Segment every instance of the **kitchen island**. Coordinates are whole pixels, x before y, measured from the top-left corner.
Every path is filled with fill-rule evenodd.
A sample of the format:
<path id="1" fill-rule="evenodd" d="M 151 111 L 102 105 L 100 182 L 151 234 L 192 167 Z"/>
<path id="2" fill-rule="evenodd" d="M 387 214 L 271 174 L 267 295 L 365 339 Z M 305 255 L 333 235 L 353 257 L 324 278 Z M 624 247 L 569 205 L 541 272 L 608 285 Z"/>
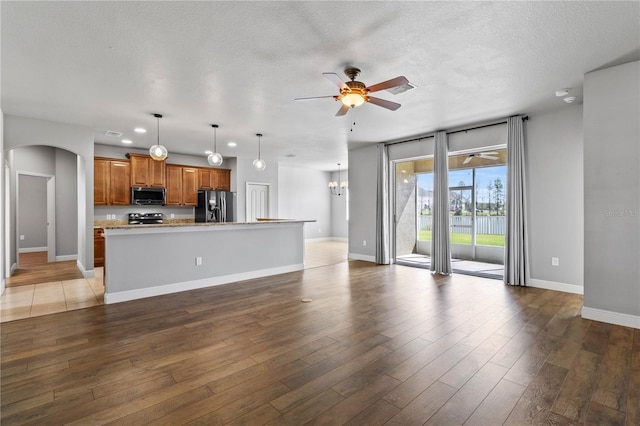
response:
<path id="1" fill-rule="evenodd" d="M 269 220 L 264 221 L 241 223 L 201 223 L 105 226 L 105 291 L 104 300 L 107 304 L 195 289 L 290 272 L 304 269 L 304 220 Z"/>

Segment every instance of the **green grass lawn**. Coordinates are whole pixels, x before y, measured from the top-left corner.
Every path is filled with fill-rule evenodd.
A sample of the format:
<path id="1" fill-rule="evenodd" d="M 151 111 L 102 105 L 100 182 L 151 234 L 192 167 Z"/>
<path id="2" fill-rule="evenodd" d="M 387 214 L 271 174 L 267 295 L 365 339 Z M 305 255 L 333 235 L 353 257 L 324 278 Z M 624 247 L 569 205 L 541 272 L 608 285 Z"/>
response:
<path id="1" fill-rule="evenodd" d="M 504 235 L 480 234 L 476 234 L 476 245 L 499 246 L 504 246 Z M 451 243 L 456 244 L 471 244 L 471 235 L 462 233 L 451 233 L 450 235 Z M 419 230 L 418 240 L 431 241 L 431 231 L 424 230 Z"/>

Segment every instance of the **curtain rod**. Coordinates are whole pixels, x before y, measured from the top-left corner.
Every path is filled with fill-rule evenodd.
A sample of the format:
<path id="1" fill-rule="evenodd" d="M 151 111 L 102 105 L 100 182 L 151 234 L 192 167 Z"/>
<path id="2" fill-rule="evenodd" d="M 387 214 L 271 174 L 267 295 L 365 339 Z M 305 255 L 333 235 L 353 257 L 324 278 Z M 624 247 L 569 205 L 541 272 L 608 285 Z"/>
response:
<path id="1" fill-rule="evenodd" d="M 490 127 L 497 125 L 506 124 L 507 120 L 503 118 L 502 120 L 488 124 L 475 126 L 446 132 L 448 135 L 463 132 L 467 132 L 467 131 Z M 434 137 L 436 133 L 424 136 L 407 140 L 385 143 L 385 145 L 392 145 L 409 142 L 418 141 Z M 529 118 L 527 114 L 521 117 L 523 121 L 527 121 Z"/>

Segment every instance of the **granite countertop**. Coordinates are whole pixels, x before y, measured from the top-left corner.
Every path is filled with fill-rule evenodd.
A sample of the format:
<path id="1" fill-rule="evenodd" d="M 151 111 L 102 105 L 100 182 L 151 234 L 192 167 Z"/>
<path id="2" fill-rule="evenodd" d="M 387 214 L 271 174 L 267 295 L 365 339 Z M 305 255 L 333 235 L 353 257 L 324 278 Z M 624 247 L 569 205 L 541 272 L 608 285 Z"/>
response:
<path id="1" fill-rule="evenodd" d="M 260 225 L 278 223 L 292 223 L 315 222 L 315 220 L 274 219 L 264 220 L 259 220 L 255 222 L 199 222 L 197 223 L 192 220 L 186 219 L 165 219 L 165 223 L 161 224 L 142 224 L 130 225 L 125 221 L 114 220 L 104 221 L 96 221 L 93 226 L 106 229 L 131 229 L 154 228 L 171 228 L 182 227 L 205 226 L 222 226 L 245 225 Z"/>

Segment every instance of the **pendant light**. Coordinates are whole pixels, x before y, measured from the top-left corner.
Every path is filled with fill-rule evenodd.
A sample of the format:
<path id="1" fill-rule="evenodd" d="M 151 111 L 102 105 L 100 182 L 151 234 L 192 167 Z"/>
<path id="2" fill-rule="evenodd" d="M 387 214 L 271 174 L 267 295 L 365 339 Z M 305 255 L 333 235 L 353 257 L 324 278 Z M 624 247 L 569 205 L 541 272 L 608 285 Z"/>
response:
<path id="1" fill-rule="evenodd" d="M 331 194 L 339 196 L 341 196 L 345 191 L 349 184 L 345 181 L 341 181 L 340 165 L 342 164 L 338 163 L 337 162 L 338 168 L 338 181 L 330 181 L 328 185 L 328 186 L 330 190 Z"/>
<path id="2" fill-rule="evenodd" d="M 265 170 L 266 166 L 266 162 L 261 158 L 260 144 L 261 146 L 260 140 L 262 139 L 260 139 L 263 135 L 259 133 L 255 134 L 258 138 L 258 148 L 259 146 L 258 158 L 253 161 L 253 166 L 257 171 L 261 171 Z"/>
<path id="3" fill-rule="evenodd" d="M 217 142 L 216 133 L 218 127 L 220 127 L 216 124 L 212 124 L 211 127 L 213 127 L 214 131 L 214 146 L 213 153 L 209 154 L 207 159 L 208 163 L 212 166 L 220 166 L 223 162 L 223 156 L 217 152 Z"/>
<path id="4" fill-rule="evenodd" d="M 163 117 L 161 114 L 152 114 L 157 120 L 157 144 L 150 147 L 149 152 L 153 160 L 161 161 L 166 159 L 168 154 L 167 150 L 164 146 L 160 145 L 159 130 L 159 119 Z"/>

